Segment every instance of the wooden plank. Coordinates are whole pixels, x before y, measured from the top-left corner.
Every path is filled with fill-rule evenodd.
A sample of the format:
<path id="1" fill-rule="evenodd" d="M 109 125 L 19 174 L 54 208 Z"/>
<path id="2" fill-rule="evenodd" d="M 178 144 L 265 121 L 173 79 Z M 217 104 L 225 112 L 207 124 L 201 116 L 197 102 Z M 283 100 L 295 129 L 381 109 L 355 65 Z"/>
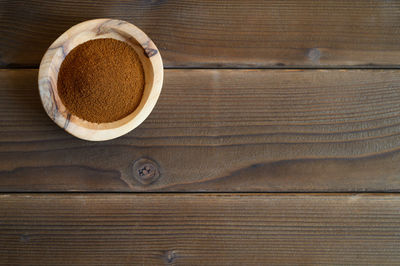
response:
<path id="1" fill-rule="evenodd" d="M 246 1 L 196 1 L 192 0 L 182 1 L 95 1 L 91 0 L 75 1 L 12 1 L 0 0 L 0 67 L 25 66 L 38 66 L 42 56 L 51 43 L 63 32 L 73 25 L 88 19 L 106 17 L 123 19 L 133 23 L 140 27 L 153 39 L 160 49 L 166 66 L 171 67 L 319 67 L 346 66 L 399 66 L 400 58 L 400 36 L 397 31 L 400 26 L 400 1 L 367 1 L 363 0 L 347 1 L 330 0 L 324 1 L 311 0 L 269 1 L 256 0 Z"/>
<path id="2" fill-rule="evenodd" d="M 0 196 L 0 263 L 10 265 L 122 265 L 159 265 L 163 264 L 184 265 L 258 265 L 262 264 L 291 265 L 398 265 L 400 261 L 400 195 L 364 195 L 249 194 L 80 194 L 12 194 Z"/>
<path id="3" fill-rule="evenodd" d="M 313 191 L 400 191 L 400 70 L 394 70 L 327 70 L 232 70 L 167 70 L 165 74 L 165 84 L 159 101 L 154 111 L 141 126 L 123 137 L 110 141 L 97 143 L 84 141 L 74 138 L 55 125 L 46 115 L 41 105 L 37 90 L 37 70 L 2 70 L 0 76 L 0 191 L 258 191 L 262 192 Z M 139 160 L 149 163 L 160 172 L 160 178 L 151 183 L 136 176 L 140 167 L 134 163 Z"/>

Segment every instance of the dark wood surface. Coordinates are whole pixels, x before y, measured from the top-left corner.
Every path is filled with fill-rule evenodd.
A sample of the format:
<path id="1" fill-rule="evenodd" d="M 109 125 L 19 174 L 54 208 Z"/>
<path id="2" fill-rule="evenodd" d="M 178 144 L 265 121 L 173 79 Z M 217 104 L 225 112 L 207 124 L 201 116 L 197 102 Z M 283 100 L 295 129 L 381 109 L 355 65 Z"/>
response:
<path id="1" fill-rule="evenodd" d="M 127 1 L 51 1 L 45 0 L 23 1 L 0 0 L 0 72 L 0 264 L 11 265 L 259 265 L 400 265 L 400 150 L 400 1 L 351 1 Z M 37 68 L 46 49 L 59 35 L 78 22 L 101 17 L 124 19 L 139 26 L 154 40 L 161 52 L 166 67 L 163 91 L 155 110 L 141 126 L 123 137 L 107 142 L 86 142 L 68 135 L 47 117 L 40 103 L 37 86 Z M 146 164 L 158 171 L 154 179 L 143 179 L 136 174 Z M 55 193 L 72 191 L 113 193 Z M 275 192 L 245 194 L 241 192 Z"/>
<path id="2" fill-rule="evenodd" d="M 400 1 L 332 0 L 322 1 L 314 0 L 266 1 L 260 0 L 244 1 L 240 0 L 230 1 L 167 1 L 163 0 L 129 1 L 95 1 L 91 0 L 75 1 L 22 1 L 0 0 L 0 67 L 38 66 L 42 56 L 51 43 L 63 32 L 73 25 L 88 19 L 107 17 L 126 20 L 135 24 L 144 30 L 157 43 L 167 67 L 290 67 L 387 66 L 398 67 L 400 60 L 400 36 L 398 30 L 400 26 Z"/>
<path id="3" fill-rule="evenodd" d="M 112 141 L 100 142 L 88 142 L 74 138 L 55 125 L 45 114 L 39 100 L 36 84 L 37 70 L 1 70 L 0 75 L 0 144 L 0 191 L 246 191 L 279 192 L 298 191 L 304 192 L 317 191 L 341 192 L 356 191 L 400 191 L 400 107 L 400 70 L 326 70 L 166 70 L 164 88 L 156 108 L 150 116 L 141 126 L 125 136 Z M 134 161 L 147 157 L 160 172 L 160 177 L 151 184 L 143 184 L 135 176 Z"/>
<path id="4" fill-rule="evenodd" d="M 5 194 L 0 196 L 0 255 L 4 263 L 23 265 L 164 265 L 272 265 L 397 265 L 400 259 L 400 197 L 396 195 L 349 195 L 277 194 L 273 195 L 257 194 L 92 194 Z"/>

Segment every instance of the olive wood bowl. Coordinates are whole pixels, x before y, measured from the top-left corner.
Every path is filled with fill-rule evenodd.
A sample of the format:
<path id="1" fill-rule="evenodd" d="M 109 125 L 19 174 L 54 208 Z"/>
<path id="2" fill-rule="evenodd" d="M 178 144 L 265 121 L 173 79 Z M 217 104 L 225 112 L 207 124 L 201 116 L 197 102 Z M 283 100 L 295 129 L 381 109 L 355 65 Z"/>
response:
<path id="1" fill-rule="evenodd" d="M 44 108 L 51 119 L 59 126 L 71 134 L 81 139 L 93 141 L 100 141 L 113 139 L 127 133 L 137 127 L 148 117 L 155 105 L 160 95 L 163 81 L 163 64 L 159 51 L 153 42 L 145 33 L 135 26 L 125 21 L 109 19 L 96 19 L 80 23 L 72 27 L 60 36 L 48 49 L 42 59 L 40 66 L 38 80 L 40 97 Z M 144 91 L 141 102 L 134 112 L 122 119 L 108 123 L 93 123 L 82 119 L 70 113 L 66 108 L 60 99 L 57 89 L 57 81 L 59 69 L 64 59 L 73 48 L 87 41 L 100 38 L 111 38 L 123 41 L 132 46 L 138 54 L 143 66 L 145 77 L 145 84 Z"/>

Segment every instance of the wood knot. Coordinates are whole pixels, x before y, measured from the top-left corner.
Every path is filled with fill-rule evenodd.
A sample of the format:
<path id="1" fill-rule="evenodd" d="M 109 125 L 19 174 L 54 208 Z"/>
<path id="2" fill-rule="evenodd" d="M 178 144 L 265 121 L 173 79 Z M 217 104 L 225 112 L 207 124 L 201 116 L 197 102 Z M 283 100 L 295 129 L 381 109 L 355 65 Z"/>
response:
<path id="1" fill-rule="evenodd" d="M 317 48 L 310 48 L 312 49 L 308 49 L 306 55 L 308 58 L 310 60 L 314 62 L 320 61 L 319 60 L 321 56 L 321 51 Z"/>
<path id="2" fill-rule="evenodd" d="M 153 161 L 149 159 L 145 158 L 140 158 L 134 162 L 132 170 L 133 170 L 133 174 L 134 178 L 142 184 L 144 185 L 148 185 L 156 181 L 160 176 L 159 166 Z"/>
<path id="3" fill-rule="evenodd" d="M 164 255 L 165 259 L 166 262 L 169 263 L 173 263 L 174 261 L 177 257 L 177 255 L 175 251 L 173 250 L 170 250 L 166 251 Z"/>
<path id="4" fill-rule="evenodd" d="M 30 238 L 29 235 L 23 234 L 20 236 L 20 241 L 23 242 L 29 242 Z"/>

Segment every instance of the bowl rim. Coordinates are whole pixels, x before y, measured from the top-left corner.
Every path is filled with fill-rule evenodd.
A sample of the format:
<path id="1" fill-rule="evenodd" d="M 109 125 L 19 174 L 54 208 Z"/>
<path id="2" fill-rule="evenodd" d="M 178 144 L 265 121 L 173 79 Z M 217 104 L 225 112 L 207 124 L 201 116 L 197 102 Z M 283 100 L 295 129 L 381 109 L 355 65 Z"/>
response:
<path id="1" fill-rule="evenodd" d="M 72 135 L 81 139 L 92 141 L 101 141 L 113 139 L 123 135 L 129 132 L 138 126 L 148 117 L 155 106 L 161 93 L 164 72 L 162 59 L 159 51 L 153 41 L 141 30 L 136 26 L 126 21 L 115 19 L 102 18 L 84 21 L 73 26 L 58 37 L 48 48 L 41 61 L 39 69 L 38 82 L 39 93 L 43 107 L 50 118 L 60 127 Z M 133 113 L 119 120 L 108 123 L 92 123 L 79 118 L 69 113 L 59 98 L 57 92 L 57 79 L 58 69 L 54 69 L 54 65 L 53 60 L 59 60 L 59 66 L 72 49 L 80 44 L 93 39 L 106 38 L 113 38 L 111 37 L 101 37 L 104 31 L 105 36 L 111 32 L 114 34 L 123 34 L 124 41 L 132 46 L 131 41 L 137 43 L 144 52 L 146 62 L 151 68 L 153 76 L 151 86 L 146 92 L 147 96 L 144 95 L 139 105 Z M 79 34 L 88 32 L 95 38 L 82 38 L 77 45 L 72 45 L 70 40 L 77 39 Z"/>

